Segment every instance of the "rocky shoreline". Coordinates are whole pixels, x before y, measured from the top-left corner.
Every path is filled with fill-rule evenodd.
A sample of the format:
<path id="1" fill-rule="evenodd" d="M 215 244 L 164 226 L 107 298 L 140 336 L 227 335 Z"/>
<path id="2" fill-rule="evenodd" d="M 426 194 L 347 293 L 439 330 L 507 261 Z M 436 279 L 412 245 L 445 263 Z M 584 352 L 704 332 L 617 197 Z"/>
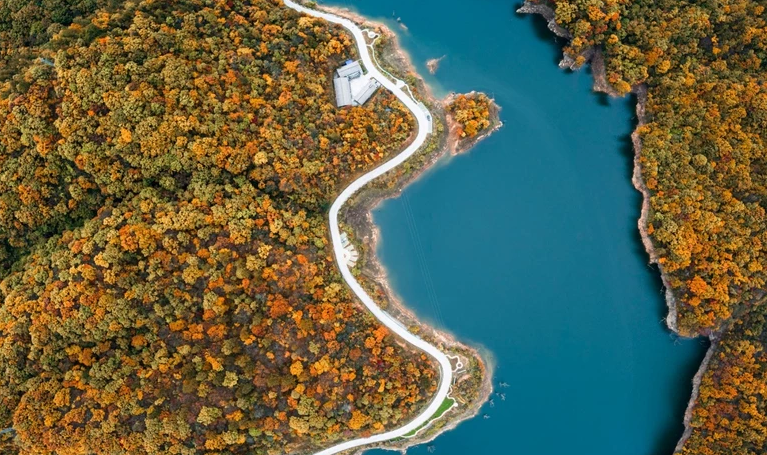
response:
<path id="1" fill-rule="evenodd" d="M 526 1 L 517 11 L 517 13 L 524 14 L 534 14 L 541 15 L 547 22 L 548 27 L 553 33 L 562 38 L 571 39 L 572 37 L 571 33 L 556 22 L 556 16 L 554 10 L 548 5 Z"/>
<path id="2" fill-rule="evenodd" d="M 667 327 L 679 335 L 677 301 L 671 290 L 671 286 L 659 260 L 659 256 L 651 240 L 648 230 L 650 211 L 650 202 L 651 194 L 644 181 L 642 175 L 640 157 L 642 148 L 641 139 L 637 131 L 646 123 L 645 111 L 647 96 L 647 89 L 643 86 L 637 86 L 633 91 L 637 97 L 636 113 L 637 117 L 637 129 L 631 134 L 631 138 L 634 151 L 634 162 L 632 179 L 633 187 L 643 195 L 640 218 L 638 220 L 638 227 L 645 250 L 649 257 L 649 263 L 657 265 L 665 291 L 665 299 L 668 310 L 666 321 Z M 594 70 L 596 78 L 596 70 Z"/>
<path id="3" fill-rule="evenodd" d="M 359 263 L 361 271 L 360 283 L 381 289 L 384 301 L 382 307 L 398 320 L 449 354 L 458 356 L 465 365 L 476 364 L 474 371 L 468 370 L 455 378 L 452 396 L 460 401 L 461 397 L 456 395 L 457 391 L 465 393 L 464 403 L 444 415 L 439 423 L 422 431 L 415 437 L 376 444 L 351 452 L 357 454 L 376 447 L 405 452 L 409 447 L 431 441 L 446 431 L 453 429 L 460 423 L 477 415 L 481 407 L 492 392 L 492 363 L 490 354 L 479 347 L 470 347 L 456 340 L 453 335 L 430 326 L 418 320 L 413 312 L 403 303 L 390 286 L 386 271 L 375 254 L 380 237 L 379 231 L 372 218 L 371 211 L 385 199 L 398 196 L 403 188 L 414 181 L 443 158 L 451 155 L 457 150 L 465 151 L 501 127 L 502 123 L 498 117 L 500 109 L 496 105 L 490 128 L 461 148 L 457 147 L 458 141 L 451 141 L 449 130 L 438 129 L 436 125 L 443 125 L 449 122 L 445 107 L 448 99 L 438 100 L 416 70 L 409 56 L 398 43 L 397 36 L 386 26 L 344 8 L 315 5 L 315 8 L 349 19 L 363 27 L 380 33 L 387 41 L 385 52 L 374 52 L 379 65 L 384 65 L 384 70 L 395 72 L 398 77 L 407 75 L 416 78 L 415 94 L 420 96 L 429 107 L 435 120 L 435 131 L 432 140 L 408 161 L 420 160 L 412 170 L 399 175 L 381 177 L 384 183 L 374 182 L 358 192 L 342 210 L 341 221 L 351 228 L 353 241 L 360 244 L 362 251 Z M 479 374 L 481 378 L 478 384 L 473 374 Z"/>
<path id="4" fill-rule="evenodd" d="M 648 231 L 648 226 L 651 209 L 650 203 L 651 195 L 642 177 L 641 158 L 642 144 L 638 130 L 646 124 L 647 86 L 639 85 L 631 88 L 637 99 L 636 111 L 637 125 L 631 136 L 634 153 L 632 181 L 633 185 L 642 195 L 642 203 L 638 226 L 644 248 L 649 257 L 649 263 L 657 266 L 665 291 L 665 300 L 668 311 L 666 322 L 668 328 L 679 336 L 689 336 L 679 332 L 678 317 L 678 302 L 672 291 L 667 275 L 664 271 L 657 252 Z M 693 390 L 683 420 L 685 429 L 674 451 L 680 451 L 692 432 L 691 422 L 693 410 L 698 397 L 702 379 L 716 350 L 717 342 L 716 334 L 709 335 L 711 344 L 699 368 L 692 381 Z M 615 97 L 621 96 L 606 80 L 605 62 L 600 48 L 592 48 L 582 55 L 591 66 L 594 79 L 593 90 Z M 537 14 L 543 16 L 548 22 L 549 29 L 559 36 L 568 39 L 572 38 L 569 32 L 561 33 L 562 27 L 556 24 L 554 11 L 547 5 L 525 1 L 524 5 L 516 11 L 522 14 Z M 558 66 L 575 70 L 573 57 L 565 56 Z"/>
<path id="5" fill-rule="evenodd" d="M 703 377 L 707 370 L 714 353 L 719 340 L 714 337 L 711 337 L 711 344 L 700 366 L 693 379 L 693 390 L 685 412 L 683 421 L 685 429 L 682 436 L 675 447 L 675 453 L 680 452 L 692 433 L 692 428 L 691 424 L 692 420 L 694 407 L 699 395 L 701 382 Z"/>

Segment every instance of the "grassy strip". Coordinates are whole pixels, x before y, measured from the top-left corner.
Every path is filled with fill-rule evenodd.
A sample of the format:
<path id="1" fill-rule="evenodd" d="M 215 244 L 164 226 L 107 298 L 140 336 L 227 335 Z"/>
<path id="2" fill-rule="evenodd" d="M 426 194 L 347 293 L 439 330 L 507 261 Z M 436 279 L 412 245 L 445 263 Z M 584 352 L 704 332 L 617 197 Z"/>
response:
<path id="1" fill-rule="evenodd" d="M 448 410 L 455 404 L 455 400 L 449 397 L 446 397 L 432 417 L 417 428 L 406 434 L 402 437 L 408 438 L 413 436 L 420 430 L 428 425 L 433 421 L 439 418 Z"/>

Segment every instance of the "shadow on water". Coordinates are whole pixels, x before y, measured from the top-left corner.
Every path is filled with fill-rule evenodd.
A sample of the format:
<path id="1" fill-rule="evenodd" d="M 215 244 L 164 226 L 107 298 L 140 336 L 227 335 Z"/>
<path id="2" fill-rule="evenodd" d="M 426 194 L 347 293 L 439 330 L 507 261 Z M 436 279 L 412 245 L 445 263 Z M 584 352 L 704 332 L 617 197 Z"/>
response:
<path id="1" fill-rule="evenodd" d="M 655 448 L 649 455 L 669 455 L 673 453 L 673 449 L 677 444 L 683 433 L 684 429 L 684 425 L 679 425 L 678 427 L 672 428 L 667 428 L 659 438 Z M 679 415 L 684 413 L 684 407 L 678 411 Z"/>
<path id="2" fill-rule="evenodd" d="M 687 340 L 688 343 L 695 342 L 700 342 L 705 346 L 705 350 L 701 352 L 699 356 L 691 358 L 683 367 L 684 374 L 680 376 L 680 381 L 686 380 L 684 400 L 679 397 L 674 395 L 670 388 L 668 402 L 674 404 L 674 414 L 683 417 L 688 404 L 689 398 L 692 394 L 692 380 L 700 367 L 706 352 L 710 346 L 710 342 L 704 338 L 700 337 L 693 340 Z M 684 424 L 680 418 L 679 424 L 673 427 L 666 428 L 661 436 L 659 436 L 654 449 L 649 455 L 671 455 L 673 451 L 683 434 L 684 430 Z"/>
<path id="3" fill-rule="evenodd" d="M 632 217 L 628 218 L 627 222 L 627 226 L 632 242 L 633 249 L 636 254 L 644 259 L 648 269 L 647 273 L 653 283 L 653 288 L 659 289 L 659 295 L 663 296 L 663 284 L 660 275 L 660 271 L 656 266 L 649 264 L 649 256 L 645 249 L 641 234 L 638 228 L 638 220 L 641 214 L 643 199 L 642 194 L 636 189 L 632 194 L 631 206 L 635 208 Z M 620 146 L 619 151 L 625 162 L 624 177 L 630 180 L 633 178 L 635 153 L 630 132 L 618 138 Z M 660 297 L 658 307 L 659 311 L 658 316 L 659 319 L 665 318 L 667 310 L 664 299 L 666 297 Z M 637 116 L 632 116 L 628 121 L 631 126 L 630 128 L 632 132 L 637 128 L 638 120 Z M 610 101 L 610 96 L 599 91 L 596 96 L 609 105 Z M 637 100 L 636 96 L 632 94 L 630 100 L 631 106 L 636 106 Z"/>
<path id="4" fill-rule="evenodd" d="M 517 18 L 525 21 L 532 25 L 532 29 L 536 38 L 543 42 L 555 45 L 550 47 L 552 50 L 552 62 L 556 65 L 558 65 L 562 58 L 562 49 L 565 43 L 555 34 L 548 28 L 548 24 L 544 17 L 538 14 L 528 14 L 518 13 L 517 9 L 521 7 L 523 3 L 517 3 L 516 5 L 512 5 L 512 14 Z"/>
<path id="5" fill-rule="evenodd" d="M 637 256 L 642 258 L 647 266 L 647 275 L 652 282 L 653 288 L 658 290 L 657 307 L 657 316 L 659 321 L 665 320 L 668 310 L 665 301 L 664 286 L 660 275 L 660 271 L 655 265 L 649 264 L 649 256 L 645 248 L 638 226 L 638 220 L 641 214 L 643 197 L 639 191 L 635 189 L 632 193 L 630 205 L 635 208 L 631 217 L 627 218 L 627 229 L 632 240 L 632 248 Z M 624 160 L 625 165 L 623 174 L 625 178 L 631 180 L 633 176 L 635 154 L 631 134 L 625 134 L 619 138 L 619 151 Z M 635 115 L 629 119 L 631 132 L 637 128 L 638 120 Z M 609 95 L 602 93 L 596 93 L 596 95 L 605 97 L 605 102 L 609 104 L 610 100 Z M 632 93 L 630 101 L 632 106 L 636 106 L 637 98 Z"/>
<path id="6" fill-rule="evenodd" d="M 597 100 L 597 102 L 600 106 L 609 107 L 611 106 L 610 100 L 610 96 L 606 93 L 602 92 L 595 92 L 595 96 Z M 593 74 L 590 67 L 589 68 L 589 73 L 593 78 Z"/>
<path id="7" fill-rule="evenodd" d="M 604 92 L 593 91 L 594 95 L 599 106 L 610 108 L 613 106 L 611 102 L 614 98 L 608 94 Z M 592 68 L 590 64 L 585 66 L 585 70 L 593 82 L 594 75 Z M 632 132 L 636 127 L 636 122 L 631 118 L 631 122 Z M 635 95 L 631 95 L 634 100 L 635 103 Z"/>
<path id="8" fill-rule="evenodd" d="M 670 455 L 676 446 L 684 431 L 684 426 L 681 418 L 685 413 L 692 390 L 692 379 L 697 372 L 710 345 L 709 341 L 705 338 L 699 337 L 694 340 L 680 339 L 680 342 L 690 343 L 699 342 L 707 348 L 698 356 L 689 359 L 682 368 L 683 374 L 679 374 L 679 381 L 685 385 L 679 389 L 668 387 L 668 403 L 672 403 L 674 415 L 680 416 L 679 424 L 664 429 L 662 434 L 658 438 L 653 450 L 647 455 Z M 677 335 L 665 326 L 665 322 L 668 312 L 665 300 L 665 290 L 661 277 L 660 271 L 657 265 L 649 264 L 649 257 L 645 249 L 637 223 L 642 208 L 643 196 L 638 190 L 633 193 L 631 204 L 635 209 L 636 217 L 629 218 L 627 223 L 635 252 L 647 261 L 647 267 L 646 274 L 652 282 L 653 288 L 658 289 L 656 304 L 658 321 L 673 339 L 678 339 Z M 633 178 L 635 153 L 630 133 L 619 137 L 620 153 L 625 162 L 624 176 L 629 179 Z M 611 97 L 604 93 L 595 93 L 601 105 L 610 106 Z M 629 120 L 632 132 L 637 128 L 638 118 L 633 115 Z M 636 106 L 637 96 L 632 94 L 630 102 L 632 106 Z M 685 391 L 684 396 L 677 393 L 681 388 Z"/>
<path id="9" fill-rule="evenodd" d="M 684 364 L 678 379 L 685 386 L 677 388 L 671 387 L 667 389 L 669 403 L 673 406 L 673 414 L 679 416 L 677 424 L 664 429 L 647 455 L 671 455 L 684 431 L 683 419 L 692 391 L 692 380 L 699 368 L 710 345 L 709 341 L 703 337 L 695 340 L 679 340 L 684 343 L 700 342 L 706 349 L 701 351 L 699 355 L 691 358 Z M 627 227 L 630 231 L 634 251 L 648 263 L 646 271 L 654 289 L 658 289 L 655 300 L 658 320 L 670 337 L 675 339 L 679 337 L 664 325 L 668 310 L 665 300 L 665 291 L 660 274 L 660 270 L 654 265 L 650 265 L 648 254 L 645 249 L 637 223 L 642 207 L 642 193 L 635 191 L 630 202 L 631 206 L 635 208 L 634 215 L 627 220 Z M 561 59 L 564 42 L 549 30 L 546 19 L 539 15 L 531 19 L 520 17 L 530 15 L 515 13 L 517 17 L 531 22 L 534 35 L 540 40 L 549 44 L 548 48 L 552 50 L 552 62 L 557 65 Z M 625 162 L 623 173 L 626 179 L 632 180 L 634 169 L 634 150 L 631 134 L 625 134 L 619 138 L 619 151 Z M 611 108 L 616 100 L 604 92 L 593 92 L 599 106 Z M 632 132 L 636 129 L 638 121 L 637 116 L 631 116 L 628 120 Z M 637 96 L 632 93 L 630 101 L 632 107 L 636 106 Z M 588 75 L 593 78 L 592 69 L 590 65 L 585 68 Z M 679 390 L 684 390 L 684 394 L 680 394 Z M 516 5 L 515 10 L 521 5 Z"/>

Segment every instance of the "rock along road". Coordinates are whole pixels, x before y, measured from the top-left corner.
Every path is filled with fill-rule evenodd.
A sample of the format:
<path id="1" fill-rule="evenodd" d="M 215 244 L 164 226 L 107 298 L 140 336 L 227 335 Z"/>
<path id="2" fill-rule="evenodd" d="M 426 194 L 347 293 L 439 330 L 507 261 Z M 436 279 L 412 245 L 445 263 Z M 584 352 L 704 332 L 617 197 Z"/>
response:
<path id="1" fill-rule="evenodd" d="M 299 12 L 341 25 L 350 31 L 355 38 L 361 59 L 369 74 L 395 95 L 410 110 L 417 120 L 418 132 L 414 141 L 395 157 L 356 180 L 343 190 L 332 205 L 329 214 L 331 238 L 337 263 L 344 279 L 362 303 L 387 327 L 406 341 L 435 358 L 440 365 L 441 375 L 439 389 L 429 405 L 421 414 L 407 424 L 394 430 L 364 438 L 344 442 L 316 453 L 315 455 L 330 455 L 366 445 L 385 441 L 401 437 L 425 423 L 434 415 L 449 392 L 454 376 L 449 358 L 436 347 L 408 331 L 402 324 L 380 308 L 365 291 L 354 277 L 343 258 L 343 249 L 338 221 L 339 210 L 352 195 L 368 183 L 403 163 L 417 151 L 425 142 L 431 128 L 430 114 L 401 89 L 407 85 L 401 80 L 394 81 L 384 76 L 372 60 L 363 31 L 350 20 L 302 6 L 291 0 L 283 0 L 285 5 Z"/>

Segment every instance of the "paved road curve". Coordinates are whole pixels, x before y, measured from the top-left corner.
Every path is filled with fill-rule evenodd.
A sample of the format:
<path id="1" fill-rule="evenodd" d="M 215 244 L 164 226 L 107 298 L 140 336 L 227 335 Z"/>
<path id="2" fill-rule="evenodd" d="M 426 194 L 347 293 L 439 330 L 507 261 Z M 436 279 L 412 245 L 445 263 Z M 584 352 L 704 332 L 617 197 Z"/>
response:
<path id="1" fill-rule="evenodd" d="M 453 378 L 452 368 L 448 357 L 435 347 L 411 333 L 398 321 L 378 307 L 353 276 L 343 258 L 343 249 L 338 222 L 338 214 L 341 207 L 354 193 L 373 180 L 400 165 L 416 152 L 424 143 L 430 130 L 429 114 L 400 88 L 406 85 L 401 81 L 394 82 L 384 76 L 373 62 L 362 30 L 351 21 L 331 14 L 314 10 L 298 4 L 290 0 L 283 0 L 286 6 L 303 13 L 342 25 L 354 35 L 361 58 L 370 75 L 380 82 L 382 86 L 389 90 L 410 110 L 417 120 L 418 126 L 418 133 L 414 141 L 397 156 L 356 180 L 345 189 L 332 204 L 329 215 L 331 237 L 337 262 L 343 277 L 352 290 L 366 307 L 386 326 L 405 340 L 435 358 L 439 363 L 441 371 L 441 381 L 438 391 L 430 404 L 422 413 L 409 423 L 397 429 L 369 437 L 348 441 L 316 453 L 315 455 L 331 455 L 350 449 L 403 436 L 426 422 L 438 409 L 448 394 Z"/>

